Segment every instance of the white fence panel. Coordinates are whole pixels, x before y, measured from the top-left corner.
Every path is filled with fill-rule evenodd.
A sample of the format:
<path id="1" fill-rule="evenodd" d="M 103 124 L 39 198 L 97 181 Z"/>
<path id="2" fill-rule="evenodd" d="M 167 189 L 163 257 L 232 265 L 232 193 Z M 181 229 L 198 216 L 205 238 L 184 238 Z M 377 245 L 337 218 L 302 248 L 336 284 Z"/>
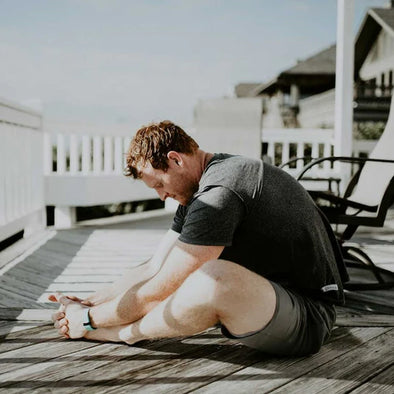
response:
<path id="1" fill-rule="evenodd" d="M 266 149 L 265 160 L 270 161 L 272 164 L 279 165 L 286 163 L 291 159 L 302 158 L 283 168 L 284 170 L 296 177 L 310 160 L 325 157 L 333 156 L 333 146 L 334 130 L 330 129 L 263 129 L 262 138 L 263 144 L 267 144 Z M 326 161 L 314 167 L 306 175 L 307 178 L 318 178 L 322 181 L 329 182 L 327 184 L 336 183 L 339 189 L 342 180 L 342 176 L 337 165 L 332 165 L 329 161 Z M 373 140 L 355 140 L 353 143 L 353 156 L 369 155 L 377 141 Z M 304 186 L 310 189 L 317 189 L 321 188 L 326 189 L 324 182 L 317 182 L 303 181 Z"/>
<path id="2" fill-rule="evenodd" d="M 1 140 L 0 147 L 0 242 L 24 229 L 26 237 L 32 232 L 45 226 L 44 177 L 43 147 L 42 118 L 40 114 L 30 109 L 0 98 L 0 136 Z"/>
<path id="3" fill-rule="evenodd" d="M 317 158 L 331 155 L 333 143 L 333 129 L 263 129 L 262 136 L 262 141 L 267 144 L 267 157 L 273 164 L 278 165 L 285 163 L 294 158 L 305 158 L 294 162 L 290 167 L 284 168 L 294 176 L 308 163 L 310 157 Z M 313 172 L 315 176 L 326 176 L 333 173 L 329 163 L 317 167 Z"/>
<path id="4" fill-rule="evenodd" d="M 123 175 L 125 163 L 125 155 L 131 138 L 122 136 L 84 135 L 68 134 L 46 134 L 45 155 L 46 159 L 45 194 L 46 204 L 55 206 L 55 227 L 68 227 L 73 225 L 75 221 L 75 207 L 101 205 L 131 201 L 138 201 L 158 198 L 155 191 L 146 187 L 141 181 L 136 181 Z"/>

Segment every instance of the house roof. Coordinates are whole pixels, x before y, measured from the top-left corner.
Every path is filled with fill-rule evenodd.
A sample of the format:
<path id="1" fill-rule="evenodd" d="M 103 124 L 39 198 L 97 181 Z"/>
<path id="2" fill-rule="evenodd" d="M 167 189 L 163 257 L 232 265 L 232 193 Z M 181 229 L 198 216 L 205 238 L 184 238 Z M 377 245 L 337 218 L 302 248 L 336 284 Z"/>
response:
<path id="1" fill-rule="evenodd" d="M 394 37 L 394 7 L 390 8 L 372 8 L 368 10 L 360 27 L 356 37 L 355 46 L 355 78 L 358 79 L 360 69 L 377 38 L 378 35 L 383 28 L 388 34 Z"/>
<path id="2" fill-rule="evenodd" d="M 254 91 L 257 87 L 261 85 L 261 83 L 240 83 L 235 86 L 235 93 L 236 97 L 253 97 L 255 96 Z"/>
<path id="3" fill-rule="evenodd" d="M 325 85 L 330 83 L 335 77 L 336 45 L 331 45 L 331 46 L 311 56 L 304 60 L 298 61 L 296 65 L 282 72 L 275 78 L 269 82 L 261 85 L 254 89 L 255 95 L 266 93 L 270 93 L 279 86 L 290 86 L 291 83 L 298 82 L 302 84 L 310 84 L 312 85 L 321 82 Z"/>
<path id="4" fill-rule="evenodd" d="M 336 45 L 333 45 L 327 48 L 308 58 L 302 61 L 298 61 L 296 65 L 282 72 L 280 75 L 291 74 L 335 74 L 336 49 Z"/>

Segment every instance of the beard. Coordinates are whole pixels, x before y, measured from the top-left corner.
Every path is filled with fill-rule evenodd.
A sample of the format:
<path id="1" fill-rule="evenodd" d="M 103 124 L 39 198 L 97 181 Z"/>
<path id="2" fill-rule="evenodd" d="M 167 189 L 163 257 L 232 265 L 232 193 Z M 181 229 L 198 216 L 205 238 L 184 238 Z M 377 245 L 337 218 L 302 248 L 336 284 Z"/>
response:
<path id="1" fill-rule="evenodd" d="M 187 183 L 183 188 L 182 192 L 177 195 L 176 194 L 177 200 L 181 205 L 185 206 L 189 204 L 193 198 L 194 194 L 198 191 L 199 185 L 198 183 L 192 182 L 185 182 Z"/>

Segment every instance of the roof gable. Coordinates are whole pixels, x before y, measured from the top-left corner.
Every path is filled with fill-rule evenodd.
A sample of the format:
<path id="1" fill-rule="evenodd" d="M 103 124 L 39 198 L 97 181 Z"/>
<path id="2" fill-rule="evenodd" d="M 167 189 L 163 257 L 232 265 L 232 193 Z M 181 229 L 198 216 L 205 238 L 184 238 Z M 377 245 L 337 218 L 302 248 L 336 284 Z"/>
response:
<path id="1" fill-rule="evenodd" d="M 366 58 L 377 38 L 383 28 L 386 32 L 394 37 L 394 8 L 390 8 L 386 9 L 382 8 L 373 8 L 369 9 L 361 25 L 356 37 L 355 46 L 355 78 L 358 80 L 359 72 Z"/>

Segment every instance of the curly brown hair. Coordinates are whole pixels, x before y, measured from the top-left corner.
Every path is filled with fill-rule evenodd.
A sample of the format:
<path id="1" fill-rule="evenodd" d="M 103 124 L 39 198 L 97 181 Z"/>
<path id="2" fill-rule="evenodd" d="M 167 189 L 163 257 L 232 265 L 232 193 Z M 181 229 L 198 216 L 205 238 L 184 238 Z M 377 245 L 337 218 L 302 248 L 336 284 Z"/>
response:
<path id="1" fill-rule="evenodd" d="M 154 169 L 168 170 L 168 162 L 167 153 L 171 151 L 187 154 L 192 154 L 196 152 L 199 147 L 195 140 L 188 135 L 184 130 L 170 121 L 166 120 L 159 123 L 154 123 L 139 129 L 130 144 L 126 159 L 127 165 L 125 171 L 125 176 L 131 176 L 136 179 L 141 177 L 140 171 L 137 168 L 138 165 L 143 165 L 149 161 Z"/>

